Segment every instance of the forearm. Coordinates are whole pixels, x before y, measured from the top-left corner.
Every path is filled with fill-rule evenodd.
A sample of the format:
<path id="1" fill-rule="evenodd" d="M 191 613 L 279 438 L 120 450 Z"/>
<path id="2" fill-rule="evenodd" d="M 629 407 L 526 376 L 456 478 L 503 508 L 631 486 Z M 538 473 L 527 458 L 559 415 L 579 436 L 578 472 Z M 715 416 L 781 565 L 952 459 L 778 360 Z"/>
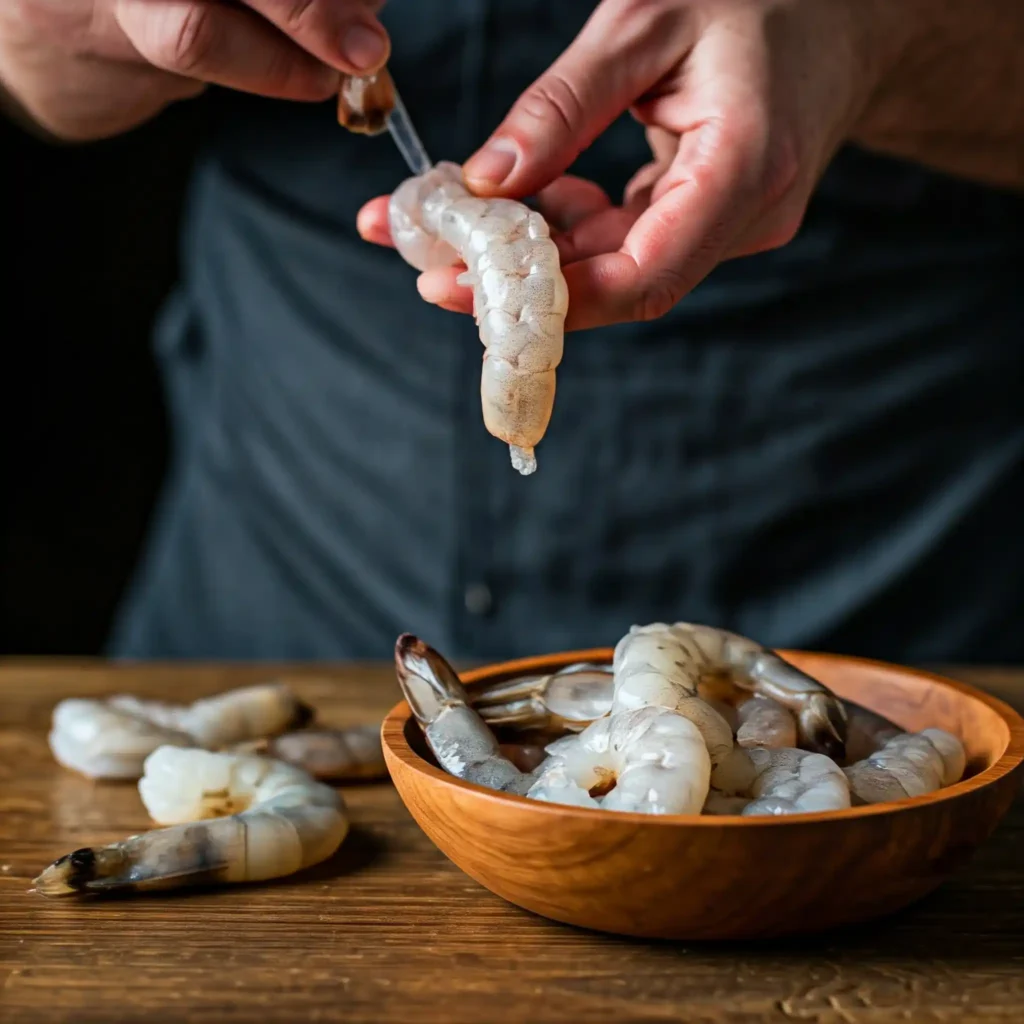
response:
<path id="1" fill-rule="evenodd" d="M 902 22 L 905 42 L 892 72 L 885 77 L 854 132 L 852 141 L 879 152 L 922 163 L 938 170 L 996 186 L 1024 190 L 1024 0 L 870 0 L 880 6 L 882 23 L 895 11 Z"/>

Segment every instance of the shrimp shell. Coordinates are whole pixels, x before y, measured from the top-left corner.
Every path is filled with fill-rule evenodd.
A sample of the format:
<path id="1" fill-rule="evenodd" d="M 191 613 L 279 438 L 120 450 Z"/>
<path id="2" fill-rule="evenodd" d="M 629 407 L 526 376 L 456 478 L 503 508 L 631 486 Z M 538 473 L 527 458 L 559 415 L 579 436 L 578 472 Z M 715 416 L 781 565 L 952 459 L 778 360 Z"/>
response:
<path id="1" fill-rule="evenodd" d="M 311 729 L 292 732 L 235 746 L 230 751 L 237 753 L 256 753 L 275 758 L 303 769 L 316 779 L 338 782 L 380 779 L 388 775 L 382 748 L 379 723 L 340 729 Z"/>
<path id="2" fill-rule="evenodd" d="M 172 827 L 153 830 L 104 847 L 79 849 L 59 859 L 35 879 L 36 892 L 48 897 L 179 888 L 207 884 L 257 881 L 286 876 L 329 858 L 337 849 L 350 828 L 341 795 L 297 768 L 269 758 L 161 746 L 147 758 L 138 790 L 153 821 Z"/>
<path id="3" fill-rule="evenodd" d="M 509 444 L 513 466 L 525 476 L 536 471 L 535 447 L 545 435 L 552 413 L 555 394 L 555 371 L 561 360 L 568 293 L 558 252 L 544 218 L 521 203 L 506 199 L 485 199 L 472 196 L 465 187 L 460 166 L 443 161 L 423 175 L 405 180 L 390 198 L 389 213 L 391 236 L 401 257 L 419 270 L 464 263 L 467 269 L 457 280 L 473 290 L 474 314 L 485 350 L 481 380 L 481 395 L 484 423 L 491 434 Z"/>
<path id="4" fill-rule="evenodd" d="M 855 801 L 859 804 L 869 804 L 901 800 L 929 793 L 959 781 L 966 767 L 966 754 L 961 740 L 944 730 L 926 729 L 916 734 L 898 734 L 865 759 L 846 768 L 845 772 Z"/>

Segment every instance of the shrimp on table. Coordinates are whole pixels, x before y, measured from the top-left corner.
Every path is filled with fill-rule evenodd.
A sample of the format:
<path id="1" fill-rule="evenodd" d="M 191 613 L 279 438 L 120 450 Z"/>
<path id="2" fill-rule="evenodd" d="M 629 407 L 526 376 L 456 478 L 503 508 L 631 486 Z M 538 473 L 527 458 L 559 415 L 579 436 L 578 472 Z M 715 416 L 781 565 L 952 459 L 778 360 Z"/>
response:
<path id="1" fill-rule="evenodd" d="M 338 729 L 312 729 L 290 732 L 233 746 L 229 752 L 244 753 L 255 753 L 275 758 L 303 769 L 316 779 L 338 782 L 384 778 L 388 774 L 383 754 L 379 723 Z"/>
<path id="2" fill-rule="evenodd" d="M 211 749 L 269 736 L 308 723 L 314 712 L 282 684 L 265 684 L 240 688 L 184 705 L 142 699 L 125 695 L 103 700 L 68 699 L 59 703 L 54 710 L 49 743 L 56 760 L 64 766 L 94 778 L 139 779 L 145 758 L 161 745 L 196 746 Z"/>
<path id="3" fill-rule="evenodd" d="M 682 622 L 671 625 L 660 623 L 634 627 L 616 645 L 613 666 L 615 677 L 613 710 L 652 704 L 670 706 L 681 697 L 697 698 L 703 676 L 723 675 L 742 689 L 770 699 L 790 710 L 796 717 L 798 737 L 804 747 L 840 759 L 845 755 L 846 711 L 837 697 L 826 687 L 758 643 L 722 629 Z"/>
<path id="4" fill-rule="evenodd" d="M 161 747 L 147 757 L 138 789 L 149 814 L 159 824 L 172 826 L 134 836 L 108 846 L 80 849 L 63 857 L 42 872 L 34 883 L 37 892 L 49 897 L 177 888 L 208 884 L 259 881 L 286 876 L 327 859 L 337 850 L 350 826 L 340 794 L 297 768 L 270 758 L 214 752 L 193 748 Z"/>
<path id="5" fill-rule="evenodd" d="M 870 804 L 900 800 L 926 794 L 960 781 L 966 766 L 966 753 L 960 739 L 943 730 L 930 728 L 916 734 L 899 733 L 865 759 L 846 767 L 845 772 L 855 803 Z"/>
<path id="6" fill-rule="evenodd" d="M 791 748 L 756 747 L 742 751 L 747 765 L 733 764 L 729 779 L 714 776 L 715 787 L 710 791 L 704 810 L 709 814 L 784 815 L 846 809 L 851 805 L 849 785 L 842 769 L 830 758 L 822 754 Z"/>
<path id="7" fill-rule="evenodd" d="M 472 196 L 464 185 L 460 166 L 441 161 L 424 174 L 404 181 L 389 199 L 389 219 L 392 238 L 401 257 L 420 271 L 464 263 L 467 269 L 457 280 L 473 289 L 475 317 L 485 349 L 481 381 L 483 419 L 489 432 L 509 445 L 513 467 L 526 476 L 536 470 L 535 448 L 544 436 L 552 414 L 555 394 L 555 371 L 561 360 L 568 294 L 558 252 L 544 217 L 523 204 L 509 199 L 485 199 Z"/>

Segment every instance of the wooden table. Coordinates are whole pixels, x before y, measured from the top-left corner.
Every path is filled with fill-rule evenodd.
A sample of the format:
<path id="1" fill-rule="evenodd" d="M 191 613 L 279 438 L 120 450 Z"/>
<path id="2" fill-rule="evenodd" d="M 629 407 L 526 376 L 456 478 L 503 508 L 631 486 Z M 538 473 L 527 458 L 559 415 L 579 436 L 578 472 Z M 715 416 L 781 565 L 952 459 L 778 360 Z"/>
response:
<path id="1" fill-rule="evenodd" d="M 808 940 L 726 947 L 659 945 L 586 933 L 540 919 L 501 901 L 465 876 L 425 839 L 388 783 L 346 789 L 355 828 L 334 859 L 304 875 L 258 886 L 102 902 L 47 901 L 26 891 L 36 872 L 57 856 L 81 846 L 112 841 L 146 828 L 149 822 L 133 785 L 93 784 L 54 765 L 44 740 L 51 708 L 59 698 L 127 692 L 184 700 L 276 674 L 276 668 L 117 667 L 95 663 L 0 663 L 0 1021 L 71 1021 L 409 1022 L 696 1021 L 733 1022 L 787 1020 L 834 1024 L 887 1021 L 1024 1021 L 1024 801 L 1018 801 L 1009 817 L 963 875 L 917 906 L 877 925 Z M 307 667 L 286 673 L 329 723 L 344 724 L 378 718 L 397 698 L 397 687 L 384 667 Z M 1024 708 L 1024 672 L 992 669 L 951 672 Z"/>

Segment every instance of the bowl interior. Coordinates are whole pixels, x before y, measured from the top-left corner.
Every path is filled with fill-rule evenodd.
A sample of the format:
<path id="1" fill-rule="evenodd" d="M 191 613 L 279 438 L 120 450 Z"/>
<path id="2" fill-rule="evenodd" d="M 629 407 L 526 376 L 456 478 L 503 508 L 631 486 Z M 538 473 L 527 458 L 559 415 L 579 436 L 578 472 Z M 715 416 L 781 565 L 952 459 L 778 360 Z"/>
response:
<path id="1" fill-rule="evenodd" d="M 907 731 L 917 732 L 930 727 L 943 729 L 957 736 L 964 744 L 968 761 L 960 786 L 997 765 L 1004 757 L 1013 756 L 1018 763 L 1024 744 L 1024 722 L 1005 704 L 967 685 L 925 672 L 863 659 L 798 651 L 779 651 L 781 655 L 844 698 L 884 716 Z M 460 675 L 467 687 L 504 680 L 528 673 L 545 673 L 581 661 L 611 663 L 612 649 L 598 649 L 524 659 L 476 669 Z M 410 748 L 432 768 L 439 771 L 418 727 L 410 716 L 404 724 L 403 737 Z M 1010 751 L 1011 739 L 1015 739 L 1014 752 Z M 943 792 L 956 791 L 956 785 Z"/>

